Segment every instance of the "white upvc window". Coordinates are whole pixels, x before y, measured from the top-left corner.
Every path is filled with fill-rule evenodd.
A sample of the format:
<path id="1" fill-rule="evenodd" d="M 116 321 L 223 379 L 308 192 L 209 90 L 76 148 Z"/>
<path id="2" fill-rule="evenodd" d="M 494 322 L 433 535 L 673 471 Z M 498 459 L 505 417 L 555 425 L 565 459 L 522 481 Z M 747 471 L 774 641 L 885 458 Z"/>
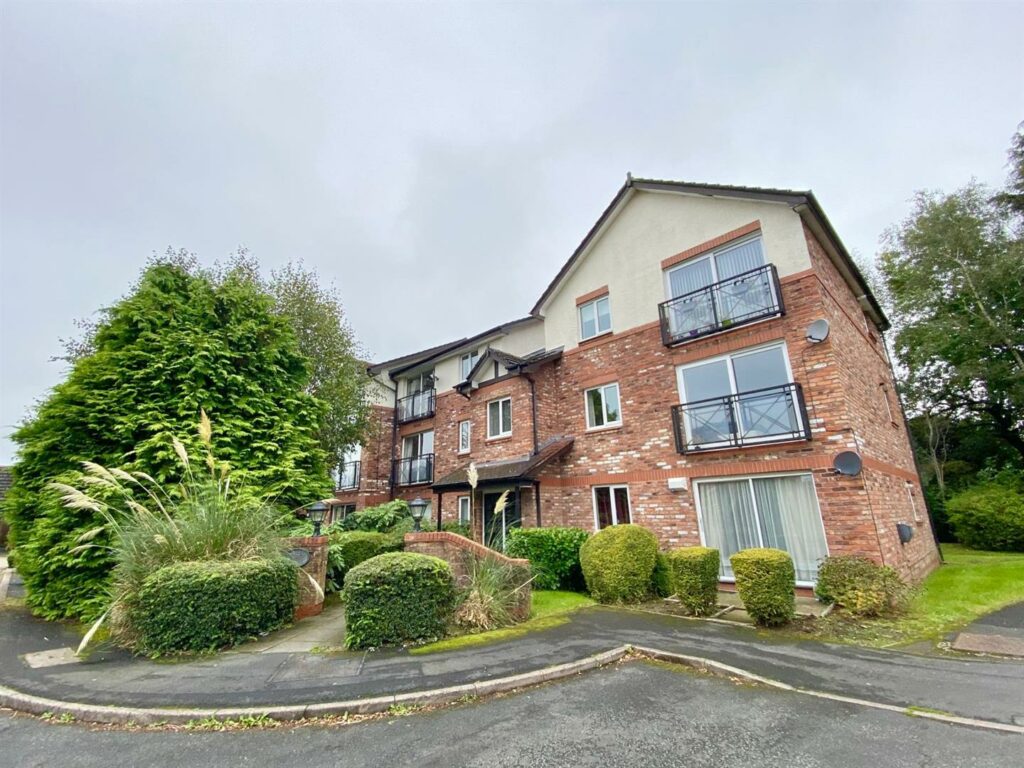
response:
<path id="1" fill-rule="evenodd" d="M 764 265 L 765 261 L 762 239 L 759 233 L 752 236 L 737 240 L 703 255 L 689 259 L 679 265 L 665 270 L 666 291 L 668 300 L 692 293 L 713 284 L 726 281 Z"/>
<path id="2" fill-rule="evenodd" d="M 472 422 L 469 420 L 464 420 L 459 423 L 458 451 L 460 454 L 469 453 L 471 450 L 471 430 Z"/>
<path id="3" fill-rule="evenodd" d="M 631 522 L 631 510 L 628 489 L 627 485 L 613 485 L 609 486 L 596 486 L 592 488 L 595 522 L 595 529 L 599 530 L 612 525 L 627 524 Z"/>
<path id="4" fill-rule="evenodd" d="M 587 420 L 587 428 L 592 429 L 622 425 L 619 386 L 617 382 L 588 389 L 584 391 Z"/>
<path id="5" fill-rule="evenodd" d="M 505 397 L 488 403 L 488 429 L 487 434 L 489 439 L 508 436 L 512 434 L 511 397 Z"/>
<path id="6" fill-rule="evenodd" d="M 813 476 L 808 473 L 767 475 L 695 481 L 695 493 L 702 544 L 719 550 L 721 555 L 721 579 L 734 580 L 729 558 L 738 551 L 749 548 L 766 547 L 784 550 L 793 558 L 797 584 L 807 586 L 815 583 L 819 561 L 828 555 L 824 527 L 818 504 Z"/>
<path id="7" fill-rule="evenodd" d="M 478 361 L 480 356 L 478 350 L 472 350 L 474 351 L 462 355 L 460 359 L 460 368 L 462 380 L 467 380 L 471 371 Z"/>
<path id="8" fill-rule="evenodd" d="M 469 525 L 471 521 L 471 496 L 458 496 L 458 520 L 461 525 Z"/>
<path id="9" fill-rule="evenodd" d="M 580 339 L 585 340 L 609 332 L 611 328 L 611 321 L 609 296 L 605 295 L 597 299 L 585 303 L 579 306 Z"/>

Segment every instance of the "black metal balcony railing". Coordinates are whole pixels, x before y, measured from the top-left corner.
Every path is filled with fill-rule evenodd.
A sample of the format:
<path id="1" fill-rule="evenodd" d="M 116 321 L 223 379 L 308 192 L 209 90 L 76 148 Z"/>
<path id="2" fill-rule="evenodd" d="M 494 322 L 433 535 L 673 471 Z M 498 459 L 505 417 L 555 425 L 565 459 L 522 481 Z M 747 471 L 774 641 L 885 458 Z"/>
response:
<path id="1" fill-rule="evenodd" d="M 338 469 L 336 490 L 354 490 L 359 488 L 361 461 L 342 463 Z"/>
<path id="2" fill-rule="evenodd" d="M 732 395 L 673 406 L 672 415 L 676 446 L 679 453 L 684 453 L 795 440 L 807 440 L 811 437 L 802 390 L 799 384 L 792 383 Z"/>
<path id="3" fill-rule="evenodd" d="M 434 454 L 425 454 L 418 457 L 395 460 L 394 469 L 395 483 L 401 486 L 432 483 L 433 479 Z"/>
<path id="4" fill-rule="evenodd" d="M 667 346 L 672 346 L 727 329 L 784 313 L 777 271 L 773 264 L 768 264 L 659 304 L 663 342 Z"/>
<path id="5" fill-rule="evenodd" d="M 435 389 L 429 389 L 409 395 L 397 401 L 397 415 L 398 423 L 404 423 L 433 416 L 435 412 Z"/>

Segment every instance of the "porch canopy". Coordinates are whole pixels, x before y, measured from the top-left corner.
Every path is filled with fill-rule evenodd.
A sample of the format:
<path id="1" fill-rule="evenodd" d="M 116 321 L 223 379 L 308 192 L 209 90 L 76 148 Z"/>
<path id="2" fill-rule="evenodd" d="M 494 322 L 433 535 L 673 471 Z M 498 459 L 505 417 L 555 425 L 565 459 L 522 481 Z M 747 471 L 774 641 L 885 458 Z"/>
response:
<path id="1" fill-rule="evenodd" d="M 482 489 L 489 486 L 511 486 L 515 488 L 518 496 L 519 489 L 524 486 L 536 488 L 539 483 L 537 476 L 542 468 L 549 462 L 567 452 L 573 444 L 574 437 L 557 437 L 549 440 L 540 446 L 536 453 L 508 460 L 484 462 L 475 465 L 477 476 L 476 489 Z M 441 477 L 433 485 L 431 489 L 441 497 L 446 492 L 472 489 L 469 479 L 469 463 Z M 540 525 L 540 502 L 539 493 L 535 493 L 537 524 Z M 441 530 L 441 515 L 438 514 L 438 530 Z"/>

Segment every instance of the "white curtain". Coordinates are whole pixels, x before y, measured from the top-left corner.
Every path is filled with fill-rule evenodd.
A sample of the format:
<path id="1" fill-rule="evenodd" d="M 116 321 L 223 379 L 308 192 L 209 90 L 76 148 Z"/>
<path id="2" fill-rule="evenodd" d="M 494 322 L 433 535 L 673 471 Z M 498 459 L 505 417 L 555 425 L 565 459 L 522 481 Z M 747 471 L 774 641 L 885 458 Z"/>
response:
<path id="1" fill-rule="evenodd" d="M 786 550 L 793 557 L 797 581 L 812 582 L 816 580 L 819 560 L 827 555 L 827 550 L 821 518 L 814 490 L 813 479 L 808 475 L 755 479 L 752 483 L 759 513 L 764 546 Z"/>
<path id="2" fill-rule="evenodd" d="M 722 482 L 707 482 L 698 484 L 698 490 L 702 514 L 702 522 L 706 545 L 720 550 L 721 573 L 724 578 L 733 578 L 729 557 L 739 550 L 760 546 L 758 527 L 748 480 Z"/>

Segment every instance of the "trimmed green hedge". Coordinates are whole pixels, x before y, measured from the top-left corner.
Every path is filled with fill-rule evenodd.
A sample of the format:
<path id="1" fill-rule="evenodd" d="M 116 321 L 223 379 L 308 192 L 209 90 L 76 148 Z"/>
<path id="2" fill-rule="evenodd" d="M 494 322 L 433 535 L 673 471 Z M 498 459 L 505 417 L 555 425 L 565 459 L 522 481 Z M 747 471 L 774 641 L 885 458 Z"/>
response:
<path id="1" fill-rule="evenodd" d="M 588 590 L 595 599 L 604 603 L 641 601 L 649 595 L 652 587 L 652 576 L 656 565 L 658 550 L 657 538 L 650 530 L 634 524 L 608 526 L 587 539 L 580 549 L 581 566 Z"/>
<path id="2" fill-rule="evenodd" d="M 673 588 L 683 606 L 696 616 L 706 616 L 712 614 L 717 607 L 720 555 L 718 549 L 697 546 L 677 549 L 668 554 Z"/>
<path id="3" fill-rule="evenodd" d="M 580 590 L 584 586 L 580 558 L 580 548 L 590 535 L 580 528 L 546 527 L 542 528 L 514 528 L 508 532 L 506 554 L 511 557 L 524 558 L 530 561 L 534 579 L 532 588 L 540 590 Z"/>
<path id="4" fill-rule="evenodd" d="M 131 626 L 136 636 L 135 649 L 150 655 L 171 653 L 208 651 L 235 644 L 276 629 L 291 621 L 299 595 L 297 566 L 285 557 L 268 560 L 184 562 L 161 568 L 146 578 L 129 612 Z"/>
<path id="5" fill-rule="evenodd" d="M 391 552 L 401 551 L 404 546 L 402 539 L 391 534 L 365 531 L 348 531 L 331 535 L 331 547 L 337 550 L 343 563 L 343 568 L 337 576 L 339 581 L 343 581 L 348 571 L 359 564 L 379 555 Z"/>
<path id="6" fill-rule="evenodd" d="M 968 547 L 981 550 L 1024 552 L 1024 485 L 1018 486 L 1007 483 L 993 482 L 976 486 L 960 492 L 947 500 L 945 506 L 948 520 L 958 541 Z"/>
<path id="7" fill-rule="evenodd" d="M 744 608 L 757 624 L 764 626 L 779 626 L 791 621 L 795 613 L 795 572 L 792 559 L 786 551 L 769 548 L 752 548 L 737 552 L 729 558 L 735 576 L 737 589 Z"/>
<path id="8" fill-rule="evenodd" d="M 899 606 L 907 598 L 908 588 L 895 570 L 887 566 L 881 566 L 866 558 L 854 556 L 832 556 L 824 559 L 819 567 L 815 593 L 821 601 L 836 604 L 852 615 L 859 616 L 878 616 Z"/>
<path id="9" fill-rule="evenodd" d="M 346 646 L 350 648 L 367 648 L 390 644 L 439 638 L 444 635 L 456 603 L 456 592 L 451 568 L 445 560 L 412 552 L 393 552 L 374 557 L 351 569 L 345 578 L 346 622 Z"/>
<path id="10" fill-rule="evenodd" d="M 672 579 L 670 566 L 668 556 L 665 552 L 658 551 L 654 569 L 652 573 L 651 587 L 651 591 L 654 596 L 664 598 L 668 597 L 672 595 Z"/>

